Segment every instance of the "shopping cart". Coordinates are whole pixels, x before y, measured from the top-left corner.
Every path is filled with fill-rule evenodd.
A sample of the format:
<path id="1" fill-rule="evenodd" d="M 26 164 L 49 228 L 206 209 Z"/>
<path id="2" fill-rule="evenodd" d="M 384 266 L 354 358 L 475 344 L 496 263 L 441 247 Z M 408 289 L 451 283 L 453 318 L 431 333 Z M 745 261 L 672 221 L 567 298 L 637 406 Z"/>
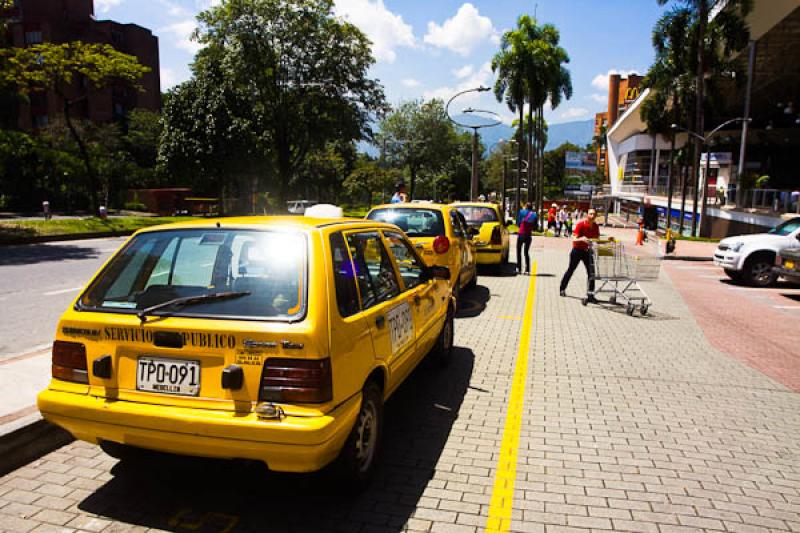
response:
<path id="1" fill-rule="evenodd" d="M 639 282 L 657 280 L 660 272 L 661 257 L 641 256 L 626 253 L 624 245 L 620 242 L 612 241 L 592 241 L 590 245 L 594 267 L 594 274 L 590 275 L 589 282 L 595 281 L 595 290 L 582 300 L 583 305 L 587 305 L 591 296 L 595 296 L 599 294 L 609 294 L 608 302 L 615 305 L 619 300 L 625 308 L 628 315 L 632 315 L 638 306 L 641 314 L 646 315 L 652 302 L 642 287 Z"/>

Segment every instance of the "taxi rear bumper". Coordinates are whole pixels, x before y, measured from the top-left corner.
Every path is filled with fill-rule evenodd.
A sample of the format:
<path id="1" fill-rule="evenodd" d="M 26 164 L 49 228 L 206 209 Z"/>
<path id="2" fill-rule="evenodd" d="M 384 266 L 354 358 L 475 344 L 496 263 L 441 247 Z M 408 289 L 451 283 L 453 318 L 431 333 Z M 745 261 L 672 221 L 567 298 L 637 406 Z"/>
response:
<path id="1" fill-rule="evenodd" d="M 485 244 L 485 245 L 476 245 L 476 260 L 477 264 L 498 264 L 502 263 L 504 252 L 504 248 L 501 244 L 495 245 Z"/>
<path id="2" fill-rule="evenodd" d="M 38 406 L 45 419 L 65 429 L 78 439 L 94 443 L 106 441 L 175 454 L 232 459 L 248 459 L 262 461 L 272 470 L 290 472 L 310 472 L 320 470 L 337 457 L 353 425 L 360 407 L 361 395 L 356 395 L 326 415 L 305 417 L 287 416 L 279 420 L 261 420 L 252 412 L 222 411 L 147 404 L 109 399 L 48 389 L 39 394 Z"/>

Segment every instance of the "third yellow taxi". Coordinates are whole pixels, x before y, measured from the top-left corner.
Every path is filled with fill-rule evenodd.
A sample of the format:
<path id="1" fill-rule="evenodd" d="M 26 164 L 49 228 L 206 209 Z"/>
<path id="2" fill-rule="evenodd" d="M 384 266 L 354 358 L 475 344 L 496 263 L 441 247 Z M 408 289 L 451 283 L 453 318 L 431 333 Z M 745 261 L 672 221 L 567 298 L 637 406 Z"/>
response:
<path id="1" fill-rule="evenodd" d="M 254 217 L 196 221 L 139 230 L 106 264 L 62 316 L 52 348 L 52 383 L 37 398 L 43 417 L 120 458 L 136 458 L 140 448 L 190 455 L 259 460 L 278 471 L 305 472 L 317 470 L 337 459 L 345 477 L 358 484 L 369 479 L 379 449 L 384 403 L 429 351 L 446 360 L 453 348 L 453 309 L 448 268 L 426 266 L 408 239 L 392 225 L 364 220 L 299 217 Z"/>
<path id="2" fill-rule="evenodd" d="M 477 251 L 477 263 L 495 265 L 507 263 L 509 258 L 509 233 L 501 215 L 499 205 L 487 202 L 456 202 L 452 204 L 465 219 Z"/>
<path id="3" fill-rule="evenodd" d="M 386 222 L 396 225 L 405 232 L 428 265 L 447 266 L 450 270 L 453 295 L 457 301 L 463 288 L 473 288 L 478 282 L 476 245 L 472 242 L 467 222 L 454 206 L 434 203 L 396 203 L 376 206 L 367 215 L 367 219 Z"/>

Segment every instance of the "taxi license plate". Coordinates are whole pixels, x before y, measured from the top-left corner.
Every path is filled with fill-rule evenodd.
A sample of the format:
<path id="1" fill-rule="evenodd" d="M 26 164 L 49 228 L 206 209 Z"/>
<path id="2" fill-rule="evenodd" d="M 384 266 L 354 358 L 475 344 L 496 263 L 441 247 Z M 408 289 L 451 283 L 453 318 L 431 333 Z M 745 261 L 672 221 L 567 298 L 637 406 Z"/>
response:
<path id="1" fill-rule="evenodd" d="M 200 362 L 195 360 L 174 359 L 140 356 L 137 363 L 137 390 L 151 392 L 180 395 L 198 396 L 200 388 Z"/>

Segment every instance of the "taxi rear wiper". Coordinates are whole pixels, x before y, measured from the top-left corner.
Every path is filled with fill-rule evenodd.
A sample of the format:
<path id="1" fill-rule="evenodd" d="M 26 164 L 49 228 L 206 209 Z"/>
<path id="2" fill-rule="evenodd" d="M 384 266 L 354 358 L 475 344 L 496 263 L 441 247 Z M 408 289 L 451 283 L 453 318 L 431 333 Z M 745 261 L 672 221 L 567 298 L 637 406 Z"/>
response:
<path id="1" fill-rule="evenodd" d="M 181 307 L 211 300 L 217 300 L 230 299 L 250 295 L 251 293 L 247 291 L 231 291 L 227 292 L 221 292 L 204 294 L 177 298 L 160 303 L 143 309 L 136 314 L 143 325 L 147 321 L 147 316 L 157 310 L 173 306 L 179 306 Z"/>

